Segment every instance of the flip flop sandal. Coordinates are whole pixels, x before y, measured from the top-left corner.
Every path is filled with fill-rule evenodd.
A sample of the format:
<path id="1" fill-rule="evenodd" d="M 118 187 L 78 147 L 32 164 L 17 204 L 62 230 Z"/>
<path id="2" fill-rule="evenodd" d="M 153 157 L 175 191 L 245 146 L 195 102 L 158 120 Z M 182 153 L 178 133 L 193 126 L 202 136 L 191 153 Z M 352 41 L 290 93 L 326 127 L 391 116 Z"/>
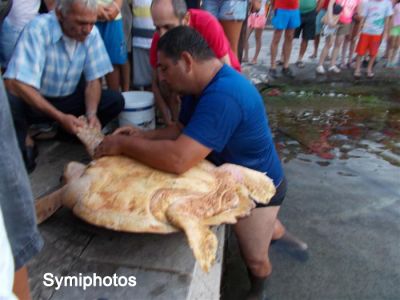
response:
<path id="1" fill-rule="evenodd" d="M 299 68 L 304 68 L 305 66 L 304 62 L 300 61 L 298 61 L 294 64 Z"/>
<path id="2" fill-rule="evenodd" d="M 367 73 L 367 78 L 370 79 L 374 78 L 375 74 L 373 73 L 369 73 L 368 75 Z"/>
<path id="3" fill-rule="evenodd" d="M 353 75 L 354 79 L 358 80 L 361 79 L 361 73 L 354 73 Z"/>

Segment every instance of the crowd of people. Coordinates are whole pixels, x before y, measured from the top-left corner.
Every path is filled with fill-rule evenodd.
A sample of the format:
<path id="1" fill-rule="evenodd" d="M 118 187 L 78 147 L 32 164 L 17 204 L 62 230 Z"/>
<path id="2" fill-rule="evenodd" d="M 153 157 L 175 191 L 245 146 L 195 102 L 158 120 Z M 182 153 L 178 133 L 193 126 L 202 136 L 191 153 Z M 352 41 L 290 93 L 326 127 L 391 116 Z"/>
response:
<path id="1" fill-rule="evenodd" d="M 313 58 L 320 60 L 315 72 L 322 74 L 328 71 L 337 73 L 354 65 L 354 77 L 360 78 L 362 58 L 368 56 L 367 77 L 374 77 L 373 68 L 378 49 L 384 39 L 387 44 L 387 67 L 394 67 L 400 40 L 400 3 L 387 0 L 275 0 L 271 2 L 256 0 L 203 0 L 201 9 L 199 1 L 169 0 L 58 0 L 34 1 L 12 0 L 2 15 L 0 34 L 0 60 L 4 81 L 0 80 L 0 120 L 2 128 L 0 170 L 2 176 L 0 202 L 4 223 L 0 214 L 0 247 L 7 255 L 0 257 L 6 279 L 0 281 L 0 295 L 12 299 L 10 274 L 13 266 L 15 271 L 14 292 L 21 299 L 30 299 L 26 264 L 41 248 L 43 243 L 35 223 L 33 200 L 26 171 L 32 172 L 36 165 L 37 148 L 27 132 L 32 123 L 56 122 L 64 134 L 75 135 L 83 124 L 79 116 L 85 115 L 91 127 L 100 129 L 116 118 L 124 107 L 122 92 L 132 88 L 152 91 L 165 126 L 151 131 L 143 131 L 130 127 L 125 127 L 106 137 L 96 150 L 96 158 L 108 155 L 127 155 L 159 170 L 181 174 L 203 159 L 208 159 L 217 165 L 231 162 L 269 174 L 278 191 L 268 205 L 256 207 L 250 216 L 239 220 L 233 227 L 252 284 L 247 299 L 262 299 L 266 283 L 272 271 L 268 251 L 272 240 L 279 240 L 305 251 L 308 245 L 289 234 L 277 216 L 286 192 L 286 178 L 274 144 L 262 98 L 254 86 L 241 74 L 240 56 L 244 47 L 244 60 L 249 60 L 248 38 L 254 30 L 256 38 L 256 52 L 251 62 L 256 63 L 260 52 L 262 32 L 269 12 L 273 13 L 272 22 L 274 30 L 271 46 L 270 76 L 275 77 L 280 64 L 283 76 L 294 77 L 289 64 L 294 38 L 302 38 L 296 65 L 299 69 L 304 67 L 304 56 L 310 40 L 314 40 Z M 326 40 L 320 55 L 318 50 L 321 35 Z M 281 53 L 278 46 L 283 34 L 284 40 Z M 329 65 L 326 71 L 324 64 L 329 56 Z M 10 264 L 10 247 L 13 258 Z M 241 36 L 245 36 L 242 48 Z"/>

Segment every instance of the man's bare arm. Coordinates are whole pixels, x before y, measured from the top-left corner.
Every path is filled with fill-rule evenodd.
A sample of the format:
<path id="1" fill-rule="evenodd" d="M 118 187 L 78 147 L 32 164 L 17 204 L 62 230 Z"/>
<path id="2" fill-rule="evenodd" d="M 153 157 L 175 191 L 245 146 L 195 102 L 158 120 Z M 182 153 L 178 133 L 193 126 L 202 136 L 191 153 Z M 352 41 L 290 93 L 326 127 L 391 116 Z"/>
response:
<path id="1" fill-rule="evenodd" d="M 75 116 L 64 113 L 57 109 L 42 96 L 39 91 L 31 86 L 17 80 L 13 79 L 9 79 L 4 82 L 8 91 L 12 94 L 23 99 L 27 104 L 54 120 L 61 124 L 68 132 L 73 133 L 77 133 L 78 127 L 83 125 L 82 121 L 78 120 Z"/>
<path id="2" fill-rule="evenodd" d="M 95 152 L 95 157 L 99 157 L 107 155 L 126 155 L 154 168 L 164 171 L 179 174 L 183 173 L 191 168 L 201 161 L 211 152 L 211 149 L 203 145 L 189 137 L 182 134 L 175 140 L 151 140 L 138 137 L 124 136 L 106 136 L 102 143 L 98 146 Z"/>

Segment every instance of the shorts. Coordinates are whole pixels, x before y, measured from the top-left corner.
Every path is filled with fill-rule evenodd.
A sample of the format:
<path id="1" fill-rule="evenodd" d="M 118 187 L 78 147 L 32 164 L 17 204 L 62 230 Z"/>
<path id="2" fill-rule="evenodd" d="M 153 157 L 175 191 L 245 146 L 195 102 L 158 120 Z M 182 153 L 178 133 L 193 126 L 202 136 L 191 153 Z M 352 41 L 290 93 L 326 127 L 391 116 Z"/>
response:
<path id="1" fill-rule="evenodd" d="M 356 49 L 356 53 L 360 56 L 364 56 L 368 52 L 371 57 L 375 57 L 377 55 L 381 42 L 382 39 L 382 35 L 371 35 L 369 34 L 361 33 Z"/>
<path id="2" fill-rule="evenodd" d="M 143 88 L 150 87 L 152 83 L 152 68 L 150 64 L 149 54 L 151 50 L 145 48 L 133 47 L 132 51 L 133 63 L 133 86 L 136 88 Z"/>
<path id="3" fill-rule="evenodd" d="M 18 147 L 10 110 L 2 79 L 0 77 L 0 126 L 2 130 L 0 140 L 0 149 L 1 153 L 0 158 L 0 205 L 3 215 L 6 229 L 14 258 L 15 271 L 26 265 L 29 260 L 40 251 L 43 246 L 43 241 L 36 225 L 36 217 L 34 207 L 34 201 L 28 176 Z"/>
<path id="4" fill-rule="evenodd" d="M 300 11 L 297 9 L 293 9 L 289 10 L 285 9 L 275 9 L 274 14 L 272 21 L 272 26 L 273 24 L 274 29 L 278 30 L 295 29 L 300 26 L 301 21 L 300 16 Z"/>
<path id="5" fill-rule="evenodd" d="M 283 177 L 282 181 L 281 182 L 276 189 L 276 193 L 275 194 L 272 198 L 268 204 L 264 204 L 258 203 L 256 204 L 256 208 L 262 207 L 279 206 L 281 205 L 286 195 L 287 189 L 287 182 L 286 177 Z"/>
<path id="6" fill-rule="evenodd" d="M 337 36 L 346 35 L 348 35 L 351 31 L 352 25 L 351 23 L 347 24 L 346 24 L 339 22 L 338 25 L 336 33 Z"/>
<path id="7" fill-rule="evenodd" d="M 123 23 L 122 19 L 111 21 L 100 21 L 96 23 L 96 25 L 102 37 L 108 54 L 112 64 L 116 65 L 120 65 L 124 64 L 127 60 L 127 50 L 125 38 L 123 30 Z"/>
<path id="8" fill-rule="evenodd" d="M 6 18 L 1 25 L 0 34 L 0 63 L 1 67 L 6 68 L 12 55 L 18 39 L 22 30 L 23 29 L 16 29 L 16 27 L 11 24 L 8 20 L 8 18 Z"/>
<path id="9" fill-rule="evenodd" d="M 302 39 L 307 40 L 313 40 L 315 36 L 316 28 L 316 12 L 314 9 L 313 11 L 301 14 L 301 22 L 300 26 L 296 29 L 295 34 L 295 38 L 299 38 L 300 36 L 301 31 L 302 33 Z"/>
<path id="10" fill-rule="evenodd" d="M 318 13 L 316 17 L 316 21 L 315 34 L 317 35 L 321 34 L 321 31 L 324 24 L 322 24 L 322 19 L 325 15 L 327 10 L 321 9 Z"/>
<path id="11" fill-rule="evenodd" d="M 242 21 L 246 19 L 247 13 L 247 0 L 204 0 L 202 6 L 203 9 L 206 10 L 216 17 L 218 20 L 227 21 Z"/>
<path id="12" fill-rule="evenodd" d="M 395 37 L 396 37 L 400 36 L 400 24 L 399 26 L 395 26 L 392 28 L 391 28 L 390 32 L 390 36 Z"/>
<path id="13" fill-rule="evenodd" d="M 264 29 L 264 28 L 266 24 L 266 16 L 264 15 L 259 15 L 256 13 L 251 13 L 248 18 L 247 24 L 249 28 L 260 29 Z"/>

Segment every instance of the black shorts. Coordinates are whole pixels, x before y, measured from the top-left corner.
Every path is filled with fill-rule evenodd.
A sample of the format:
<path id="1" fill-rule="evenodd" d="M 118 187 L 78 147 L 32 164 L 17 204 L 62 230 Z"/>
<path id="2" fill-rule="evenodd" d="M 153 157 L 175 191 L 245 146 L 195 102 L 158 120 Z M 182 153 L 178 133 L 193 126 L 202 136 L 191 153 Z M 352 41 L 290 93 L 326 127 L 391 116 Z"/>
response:
<path id="1" fill-rule="evenodd" d="M 276 193 L 272 198 L 268 204 L 256 203 L 256 208 L 262 207 L 279 206 L 280 206 L 284 199 L 286 195 L 287 187 L 287 181 L 285 177 L 284 176 L 281 182 L 276 189 Z"/>
<path id="2" fill-rule="evenodd" d="M 307 13 L 301 14 L 301 23 L 299 27 L 295 29 L 295 38 L 299 38 L 300 36 L 301 31 L 302 33 L 302 38 L 306 40 L 313 40 L 315 36 L 316 28 L 316 15 L 317 15 L 315 10 L 312 11 Z"/>

